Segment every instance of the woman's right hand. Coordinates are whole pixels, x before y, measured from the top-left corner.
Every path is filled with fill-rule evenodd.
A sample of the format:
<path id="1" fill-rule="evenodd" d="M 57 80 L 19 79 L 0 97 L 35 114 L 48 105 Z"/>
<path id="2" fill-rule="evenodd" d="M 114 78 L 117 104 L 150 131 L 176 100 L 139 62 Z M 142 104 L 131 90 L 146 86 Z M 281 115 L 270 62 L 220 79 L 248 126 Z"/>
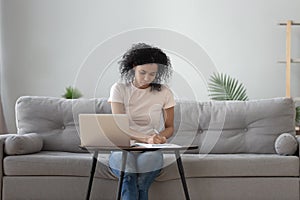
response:
<path id="1" fill-rule="evenodd" d="M 166 143 L 166 137 L 162 136 L 158 134 L 153 134 L 147 139 L 147 143 L 150 144 L 161 144 Z"/>

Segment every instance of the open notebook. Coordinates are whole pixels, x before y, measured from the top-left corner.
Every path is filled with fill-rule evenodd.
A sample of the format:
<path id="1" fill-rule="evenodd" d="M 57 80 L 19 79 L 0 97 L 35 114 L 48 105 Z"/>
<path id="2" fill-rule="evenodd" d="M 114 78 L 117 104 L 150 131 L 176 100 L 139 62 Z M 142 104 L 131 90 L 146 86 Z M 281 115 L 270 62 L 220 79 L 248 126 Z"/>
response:
<path id="1" fill-rule="evenodd" d="M 140 146 L 148 148 L 179 148 L 182 146 L 175 144 L 168 143 L 160 144 L 155 144 L 139 143 L 134 143 L 130 146 Z"/>

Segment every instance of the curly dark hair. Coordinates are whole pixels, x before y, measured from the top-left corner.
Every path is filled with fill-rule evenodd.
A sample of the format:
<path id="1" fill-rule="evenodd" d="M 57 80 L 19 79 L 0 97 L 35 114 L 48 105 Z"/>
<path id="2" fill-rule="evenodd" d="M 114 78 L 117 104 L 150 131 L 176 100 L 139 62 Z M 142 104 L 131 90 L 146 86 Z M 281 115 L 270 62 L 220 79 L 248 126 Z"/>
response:
<path id="1" fill-rule="evenodd" d="M 133 82 L 134 78 L 134 72 L 133 68 L 136 66 L 146 64 L 154 63 L 158 65 L 158 70 L 154 82 L 150 83 L 151 91 L 154 90 L 161 91 L 161 82 L 168 82 L 172 75 L 172 68 L 169 57 L 160 49 L 144 43 L 139 43 L 133 45 L 122 57 L 122 58 L 119 62 L 120 66 L 119 69 L 121 74 L 121 78 L 127 83 Z"/>

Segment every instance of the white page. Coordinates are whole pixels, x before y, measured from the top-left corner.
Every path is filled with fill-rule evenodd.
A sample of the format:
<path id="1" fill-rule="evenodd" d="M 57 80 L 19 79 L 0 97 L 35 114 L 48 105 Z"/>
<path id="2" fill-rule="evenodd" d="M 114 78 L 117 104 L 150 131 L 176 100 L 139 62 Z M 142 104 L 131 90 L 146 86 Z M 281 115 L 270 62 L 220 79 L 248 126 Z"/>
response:
<path id="1" fill-rule="evenodd" d="M 148 148 L 178 148 L 182 147 L 180 145 L 167 143 L 161 144 L 155 144 L 139 143 L 134 143 L 133 146 L 142 146 Z"/>

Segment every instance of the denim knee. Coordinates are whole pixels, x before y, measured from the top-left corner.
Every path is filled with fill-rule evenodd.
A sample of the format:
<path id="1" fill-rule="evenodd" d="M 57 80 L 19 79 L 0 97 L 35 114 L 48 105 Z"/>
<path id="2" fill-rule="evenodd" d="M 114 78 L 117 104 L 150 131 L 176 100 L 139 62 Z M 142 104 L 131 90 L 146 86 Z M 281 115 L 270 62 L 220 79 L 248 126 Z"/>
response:
<path id="1" fill-rule="evenodd" d="M 152 172 L 157 170 L 161 170 L 161 169 L 163 166 L 163 155 L 160 151 L 156 151 L 154 152 L 145 152 L 140 154 L 137 158 L 137 162 L 136 162 L 138 173 L 145 173 Z"/>
<path id="2" fill-rule="evenodd" d="M 122 161 L 122 152 L 112 152 L 109 158 L 109 168 L 117 170 L 114 172 L 122 170 L 121 169 Z M 125 172 L 134 173 L 136 173 L 136 160 L 135 155 L 129 152 L 127 154 L 127 160 L 125 168 Z"/>

